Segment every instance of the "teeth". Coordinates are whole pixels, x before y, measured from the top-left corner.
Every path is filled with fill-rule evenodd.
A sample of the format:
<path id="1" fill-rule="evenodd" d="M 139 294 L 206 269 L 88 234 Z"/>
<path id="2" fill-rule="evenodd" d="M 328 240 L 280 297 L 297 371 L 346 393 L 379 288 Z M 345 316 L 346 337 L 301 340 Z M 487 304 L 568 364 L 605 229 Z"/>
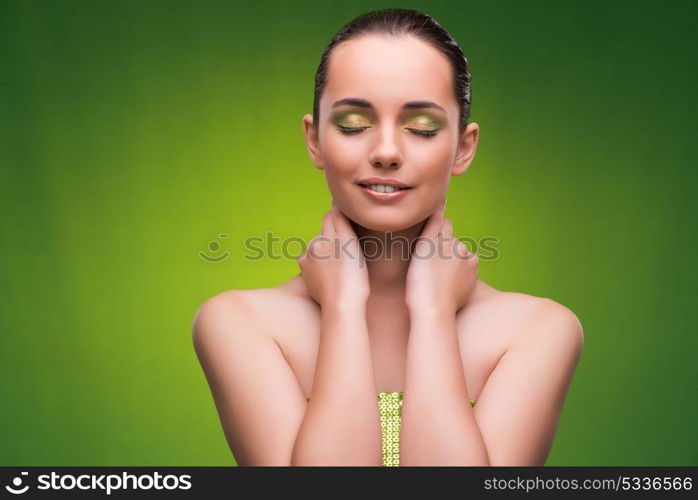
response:
<path id="1" fill-rule="evenodd" d="M 391 185 L 373 184 L 369 184 L 371 185 L 368 185 L 369 189 L 374 190 L 373 191 L 390 193 L 395 192 L 399 190 L 400 189 L 396 187 Z"/>

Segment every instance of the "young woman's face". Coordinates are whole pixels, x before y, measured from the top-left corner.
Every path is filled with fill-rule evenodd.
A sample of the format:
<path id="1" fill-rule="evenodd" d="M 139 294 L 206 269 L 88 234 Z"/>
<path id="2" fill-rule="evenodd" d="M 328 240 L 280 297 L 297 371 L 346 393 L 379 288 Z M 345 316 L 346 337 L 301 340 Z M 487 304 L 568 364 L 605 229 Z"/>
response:
<path id="1" fill-rule="evenodd" d="M 415 225 L 427 218 L 441 202 L 451 177 L 465 172 L 475 153 L 478 131 L 477 124 L 471 123 L 463 134 L 458 134 L 459 106 L 454 95 L 451 68 L 448 59 L 431 46 L 413 37 L 390 38 L 368 35 L 341 44 L 334 49 L 329 59 L 327 84 L 320 101 L 319 139 L 312 135 L 312 115 L 305 115 L 304 122 L 309 149 L 315 165 L 325 170 L 328 187 L 339 209 L 355 222 L 369 229 L 379 231 L 398 231 Z M 363 186 L 372 177 L 404 183 L 410 188 L 394 193 L 373 193 Z"/>

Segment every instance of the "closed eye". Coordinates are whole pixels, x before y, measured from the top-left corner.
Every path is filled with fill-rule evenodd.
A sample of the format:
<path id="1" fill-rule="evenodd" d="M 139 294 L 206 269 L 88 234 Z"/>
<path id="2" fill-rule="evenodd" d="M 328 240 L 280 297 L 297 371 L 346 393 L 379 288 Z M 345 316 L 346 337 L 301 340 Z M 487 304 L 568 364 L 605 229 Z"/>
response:
<path id="1" fill-rule="evenodd" d="M 354 128 L 344 127 L 340 125 L 337 125 L 338 130 L 343 134 L 348 135 L 355 135 L 360 133 L 364 130 L 371 127 L 362 127 Z M 440 130 L 428 130 L 410 129 L 406 129 L 417 135 L 424 137 L 432 137 L 438 134 Z"/>
<path id="2" fill-rule="evenodd" d="M 427 137 L 432 137 L 436 135 L 440 131 L 436 130 L 427 130 L 411 129 L 407 129 L 414 133 L 418 135 L 421 135 Z"/>
<path id="3" fill-rule="evenodd" d="M 346 135 L 353 135 L 357 134 L 361 132 L 365 129 L 370 127 L 352 128 L 344 127 L 340 125 L 337 126 L 340 132 Z"/>

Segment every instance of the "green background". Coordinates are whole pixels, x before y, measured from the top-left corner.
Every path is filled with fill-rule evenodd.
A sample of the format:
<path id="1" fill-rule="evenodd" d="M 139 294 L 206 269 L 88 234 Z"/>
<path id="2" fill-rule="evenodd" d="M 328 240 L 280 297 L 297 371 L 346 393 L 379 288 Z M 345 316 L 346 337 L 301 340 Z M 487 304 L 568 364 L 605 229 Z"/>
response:
<path id="1" fill-rule="evenodd" d="M 313 77 L 323 48 L 339 28 L 357 14 L 379 7 L 414 7 L 433 15 L 459 42 L 469 60 L 473 76 L 472 119 L 482 127 L 478 153 L 467 175 L 451 180 L 447 212 L 458 235 L 499 237 L 499 259 L 481 262 L 480 277 L 497 288 L 552 298 L 573 310 L 584 325 L 585 349 L 562 415 L 548 465 L 698 465 L 697 335 L 692 307 L 696 304 L 696 192 L 696 2 L 486 2 L 269 2 L 120 1 L 1 1 L 0 6 L 0 216 L 2 230 L 0 303 L 1 465 L 224 465 L 233 463 L 204 377 L 191 344 L 191 322 L 196 309 L 207 298 L 226 289 L 276 286 L 298 272 L 295 259 L 244 261 L 244 236 L 313 237 L 330 202 L 323 174 L 310 163 L 301 131 L 301 117 L 312 110 Z M 205 262 L 198 254 L 216 239 L 231 256 L 219 263 Z"/>

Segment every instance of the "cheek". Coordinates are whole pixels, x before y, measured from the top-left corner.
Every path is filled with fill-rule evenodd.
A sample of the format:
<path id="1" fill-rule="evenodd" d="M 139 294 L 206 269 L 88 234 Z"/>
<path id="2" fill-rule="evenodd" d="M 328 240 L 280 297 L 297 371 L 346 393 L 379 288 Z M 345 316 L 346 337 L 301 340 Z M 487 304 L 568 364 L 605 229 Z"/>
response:
<path id="1" fill-rule="evenodd" d="M 409 163 L 419 170 L 419 177 L 424 182 L 428 183 L 441 184 L 444 180 L 448 181 L 449 176 L 451 169 L 451 161 L 450 150 L 446 144 L 438 144 L 436 143 L 427 147 L 423 146 L 411 148 L 408 152 L 410 160 Z"/>
<path id="2" fill-rule="evenodd" d="M 327 161 L 330 161 L 339 166 L 343 163 L 351 163 L 363 154 L 361 141 L 349 140 L 345 137 L 340 135 L 333 130 L 327 129 L 324 134 L 324 140 L 322 140 L 320 146 L 323 152 L 323 155 Z"/>
<path id="3" fill-rule="evenodd" d="M 347 178 L 352 178 L 365 160 L 365 154 L 358 142 L 348 141 L 329 132 L 321 145 L 323 153 L 323 162 L 325 166 L 325 173 L 329 183 L 332 184 L 336 181 L 344 182 Z"/>
<path id="4" fill-rule="evenodd" d="M 342 190 L 341 186 L 346 183 L 347 178 L 350 174 L 350 163 L 345 155 L 352 153 L 339 141 L 335 140 L 331 137 L 327 137 L 327 132 L 324 139 L 321 134 L 321 142 L 320 146 L 322 153 L 322 157 L 324 168 L 324 174 L 328 188 L 334 198 L 342 198 Z"/>

